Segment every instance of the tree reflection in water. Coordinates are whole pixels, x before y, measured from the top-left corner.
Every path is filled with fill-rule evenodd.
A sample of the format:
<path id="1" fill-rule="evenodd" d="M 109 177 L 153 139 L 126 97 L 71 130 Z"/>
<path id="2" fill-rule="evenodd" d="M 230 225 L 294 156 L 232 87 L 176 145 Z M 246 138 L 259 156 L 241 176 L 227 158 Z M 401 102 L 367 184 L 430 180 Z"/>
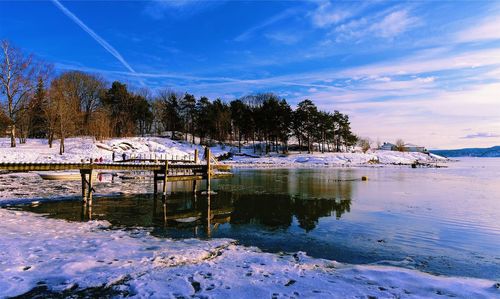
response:
<path id="1" fill-rule="evenodd" d="M 338 219 L 345 213 L 350 211 L 351 198 L 305 198 L 283 194 L 243 194 L 232 192 L 220 191 L 216 194 L 209 195 L 199 194 L 195 197 L 192 193 L 180 192 L 169 195 L 165 205 L 161 199 L 155 199 L 148 195 L 131 196 L 122 198 L 97 198 L 91 207 L 74 200 L 70 201 L 44 202 L 34 205 L 19 206 L 14 208 L 48 215 L 50 217 L 75 221 L 104 220 L 109 221 L 114 227 L 135 227 L 140 226 L 186 230 L 193 228 L 196 236 L 210 236 L 211 230 L 222 224 L 229 224 L 233 226 L 256 225 L 268 230 L 289 228 L 296 217 L 301 228 L 307 231 L 313 230 L 321 217 L 327 217 L 334 216 Z"/>
<path id="2" fill-rule="evenodd" d="M 333 217 L 340 219 L 345 212 L 350 212 L 353 182 L 344 179 L 349 178 L 349 170 L 328 175 L 310 175 L 305 171 L 274 170 L 267 172 L 252 173 L 248 175 L 243 172 L 232 179 L 214 184 L 217 193 L 210 195 L 193 189 L 192 183 L 181 183 L 172 187 L 165 203 L 161 198 L 156 199 L 151 195 L 137 195 L 118 197 L 101 197 L 94 200 L 91 206 L 84 206 L 78 201 L 43 202 L 36 205 L 28 205 L 14 208 L 46 214 L 50 217 L 66 219 L 74 221 L 106 220 L 116 227 L 153 227 L 153 234 L 172 237 L 217 237 L 217 228 L 222 225 L 229 229 L 250 226 L 265 230 L 286 229 L 293 225 L 295 218 L 298 227 L 308 232 L 316 228 L 321 217 Z"/>

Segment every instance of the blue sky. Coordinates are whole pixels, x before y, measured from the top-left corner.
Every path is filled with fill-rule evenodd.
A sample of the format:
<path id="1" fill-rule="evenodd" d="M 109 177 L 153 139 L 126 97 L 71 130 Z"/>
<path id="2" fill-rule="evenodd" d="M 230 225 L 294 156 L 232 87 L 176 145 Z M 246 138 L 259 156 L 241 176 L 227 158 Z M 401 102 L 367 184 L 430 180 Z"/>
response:
<path id="1" fill-rule="evenodd" d="M 165 88 L 229 100 L 246 94 L 258 92 L 274 92 L 294 104 L 306 98 L 312 99 L 321 109 L 341 111 L 350 114 L 354 132 L 381 141 L 392 141 L 398 138 L 432 148 L 447 148 L 467 146 L 487 146 L 500 144 L 500 20 L 500 1 L 373 1 L 367 2 L 345 1 L 55 1 L 0 1 L 0 38 L 8 39 L 24 50 L 54 64 L 57 71 L 73 69 L 99 73 L 107 79 L 124 81 L 132 88 L 148 87 L 154 90 Z"/>

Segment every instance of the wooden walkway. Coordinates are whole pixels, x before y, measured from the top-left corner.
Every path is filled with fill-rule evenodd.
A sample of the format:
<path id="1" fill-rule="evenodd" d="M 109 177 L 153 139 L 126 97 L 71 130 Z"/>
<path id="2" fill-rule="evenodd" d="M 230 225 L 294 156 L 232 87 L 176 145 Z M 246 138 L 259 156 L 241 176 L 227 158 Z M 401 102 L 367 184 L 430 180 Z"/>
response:
<path id="1" fill-rule="evenodd" d="M 111 170 L 134 171 L 162 171 L 165 167 L 165 161 L 159 162 L 144 162 L 136 160 L 136 162 L 119 162 L 101 163 L 97 162 L 93 163 L 82 163 L 60 162 L 14 162 L 0 163 L 0 170 L 19 172 L 30 171 L 53 171 L 76 170 Z M 171 170 L 188 170 L 205 173 L 207 170 L 207 164 L 191 163 L 174 163 L 168 160 L 168 168 Z M 212 170 L 228 171 L 232 168 L 227 165 L 211 165 Z"/>
<path id="2" fill-rule="evenodd" d="M 153 172 L 154 184 L 154 190 L 155 196 L 158 192 L 158 183 L 163 182 L 162 191 L 163 199 L 165 199 L 167 194 L 166 185 L 167 181 L 193 181 L 193 191 L 196 191 L 196 181 L 205 179 L 207 183 L 207 190 L 210 191 L 210 180 L 213 179 L 227 177 L 231 175 L 230 170 L 230 166 L 224 165 L 214 164 L 214 160 L 207 147 L 207 154 L 206 164 L 199 163 L 197 149 L 195 152 L 195 160 L 170 160 L 148 159 L 131 159 L 120 162 L 106 162 L 68 163 L 64 162 L 46 163 L 28 162 L 4 163 L 0 163 L 0 170 L 20 172 L 33 171 L 54 171 L 79 170 L 81 175 L 82 187 L 82 195 L 83 201 L 91 203 L 94 189 L 93 187 L 92 176 L 93 171 L 102 170 L 131 171 L 149 171 Z"/>

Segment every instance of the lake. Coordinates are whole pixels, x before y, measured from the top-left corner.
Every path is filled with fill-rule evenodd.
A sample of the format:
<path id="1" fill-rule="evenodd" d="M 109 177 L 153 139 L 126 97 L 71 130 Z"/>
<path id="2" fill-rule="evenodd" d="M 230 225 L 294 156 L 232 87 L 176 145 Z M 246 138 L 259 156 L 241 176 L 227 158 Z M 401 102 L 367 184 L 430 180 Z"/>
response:
<path id="1" fill-rule="evenodd" d="M 449 168 L 359 168 L 235 169 L 233 178 L 211 182 L 215 195 L 198 192 L 193 196 L 191 183 L 174 183 L 165 205 L 148 194 L 95 198 L 90 212 L 77 200 L 43 202 L 9 208 L 45 214 L 49 217 L 80 221 L 95 219 L 109 221 L 114 229 L 145 227 L 151 230 L 151 234 L 159 238 L 232 238 L 244 245 L 255 246 L 267 252 L 305 252 L 310 256 L 357 264 L 372 263 L 405 267 L 435 274 L 500 279 L 500 158 L 469 158 L 449 163 Z M 204 182 L 197 182 L 197 190 L 205 190 Z M 368 176 L 368 181 L 361 181 L 361 176 Z"/>

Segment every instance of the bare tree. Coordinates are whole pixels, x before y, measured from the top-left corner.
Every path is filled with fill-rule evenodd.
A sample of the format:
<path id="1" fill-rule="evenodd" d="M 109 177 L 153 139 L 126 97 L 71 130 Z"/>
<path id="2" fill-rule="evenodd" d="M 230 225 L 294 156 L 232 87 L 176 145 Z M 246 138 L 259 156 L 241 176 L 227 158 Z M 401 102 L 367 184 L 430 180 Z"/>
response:
<path id="1" fill-rule="evenodd" d="M 60 154 L 62 155 L 65 151 L 65 138 L 74 133 L 79 123 L 79 119 L 74 117 L 80 113 L 80 103 L 79 99 L 74 92 L 71 79 L 63 74 L 52 81 L 50 90 L 51 106 L 49 109 L 51 112 L 52 121 L 55 125 L 55 131 L 60 139 Z"/>
<path id="2" fill-rule="evenodd" d="M 51 94 L 53 90 L 49 90 L 49 93 L 44 103 L 43 108 L 44 116 L 46 120 L 46 126 L 48 142 L 49 147 L 52 148 L 55 133 L 57 125 L 58 117 L 57 118 L 58 113 L 57 108 L 57 102 Z"/>
<path id="3" fill-rule="evenodd" d="M 11 147 L 16 147 L 16 117 L 19 111 L 21 111 L 23 103 L 33 89 L 36 76 L 36 71 L 33 63 L 33 59 L 31 55 L 24 55 L 21 50 L 13 46 L 8 41 L 3 40 L 0 45 L 1 49 L 0 56 L 0 92 L 6 97 L 7 114 L 10 124 L 10 129 Z"/>
<path id="4" fill-rule="evenodd" d="M 371 145 L 372 141 L 368 138 L 359 137 L 358 140 L 358 144 L 363 152 L 364 153 L 366 153 L 371 147 Z"/>
<path id="5" fill-rule="evenodd" d="M 396 148 L 397 151 L 404 152 L 405 150 L 405 143 L 403 139 L 397 139 L 395 144 Z"/>
<path id="6" fill-rule="evenodd" d="M 105 87 L 105 81 L 99 76 L 78 71 L 69 71 L 60 75 L 60 80 L 64 81 L 65 96 L 75 101 L 78 106 L 81 116 L 77 118 L 80 123 L 79 128 L 79 133 L 84 134 L 90 134 L 89 127 L 93 112 L 98 108 L 100 96 L 103 94 Z"/>
<path id="7" fill-rule="evenodd" d="M 94 111 L 93 116 L 91 120 L 89 125 L 89 129 L 93 134 L 97 140 L 103 140 L 112 136 L 112 124 L 109 113 L 106 109 L 100 108 Z"/>

